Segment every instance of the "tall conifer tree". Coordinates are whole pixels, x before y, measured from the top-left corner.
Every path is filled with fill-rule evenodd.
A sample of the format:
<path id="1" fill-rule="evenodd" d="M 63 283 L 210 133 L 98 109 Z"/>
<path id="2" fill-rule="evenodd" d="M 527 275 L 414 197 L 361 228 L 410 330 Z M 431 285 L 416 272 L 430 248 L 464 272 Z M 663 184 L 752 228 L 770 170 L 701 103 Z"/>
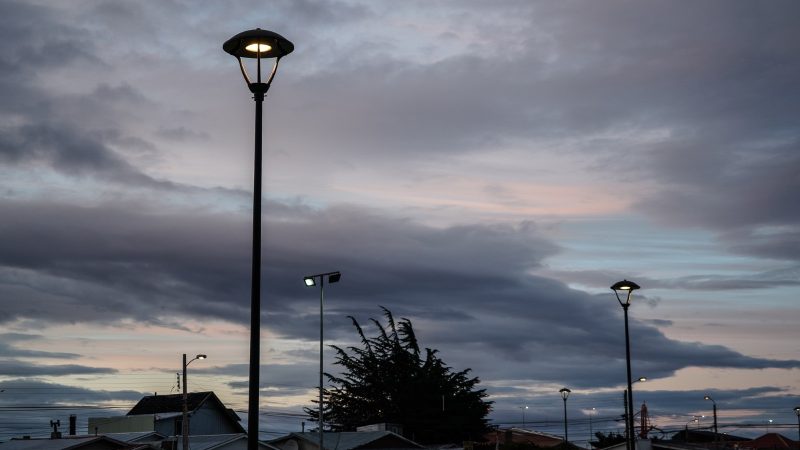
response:
<path id="1" fill-rule="evenodd" d="M 489 429 L 486 418 L 492 402 L 484 400 L 487 395 L 484 389 L 477 389 L 478 377 L 469 377 L 470 369 L 457 372 L 443 362 L 435 349 L 425 348 L 422 353 L 410 321 L 404 318 L 396 323 L 390 310 L 383 308 L 386 324 L 370 319 L 377 329 L 377 336 L 367 337 L 357 319 L 350 317 L 361 340 L 361 345 L 344 348 L 332 346 L 336 351 L 336 364 L 342 367 L 342 375 L 325 374 L 331 386 L 323 389 L 326 430 L 341 431 L 353 431 L 359 426 L 380 423 L 401 424 L 406 437 L 421 443 L 460 443 L 466 440 L 480 440 Z M 315 408 L 305 408 L 314 421 L 319 416 Z"/>

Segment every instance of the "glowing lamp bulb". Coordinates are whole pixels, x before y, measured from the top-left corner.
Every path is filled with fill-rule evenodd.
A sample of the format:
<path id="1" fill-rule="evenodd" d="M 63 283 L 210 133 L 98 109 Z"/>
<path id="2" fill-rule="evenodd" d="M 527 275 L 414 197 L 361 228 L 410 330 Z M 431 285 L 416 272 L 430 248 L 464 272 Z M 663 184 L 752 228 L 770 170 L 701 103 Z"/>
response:
<path id="1" fill-rule="evenodd" d="M 264 53 L 269 51 L 273 48 L 271 46 L 267 44 L 257 43 L 253 43 L 248 45 L 245 47 L 246 50 L 255 53 L 259 53 L 257 52 Z"/>

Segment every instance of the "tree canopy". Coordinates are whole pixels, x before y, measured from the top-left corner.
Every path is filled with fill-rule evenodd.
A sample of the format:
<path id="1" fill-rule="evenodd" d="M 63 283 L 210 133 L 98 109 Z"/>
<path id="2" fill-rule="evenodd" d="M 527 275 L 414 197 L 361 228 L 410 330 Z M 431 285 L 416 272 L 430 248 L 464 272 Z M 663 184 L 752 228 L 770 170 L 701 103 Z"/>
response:
<path id="1" fill-rule="evenodd" d="M 352 431 L 359 426 L 380 423 L 401 424 L 406 437 L 421 443 L 441 443 L 480 440 L 489 429 L 486 418 L 492 402 L 484 400 L 487 395 L 484 389 L 476 389 L 480 379 L 468 376 L 471 369 L 455 371 L 444 363 L 435 349 L 426 348 L 422 353 L 410 320 L 404 318 L 396 322 L 389 309 L 383 308 L 386 325 L 375 319 L 370 319 L 377 329 L 377 336 L 367 337 L 356 319 L 349 315 L 361 340 L 360 345 L 343 348 L 332 346 L 336 352 L 335 364 L 342 367 L 342 375 L 325 374 L 331 386 L 323 389 L 325 425 L 333 431 Z M 315 409 L 306 408 L 306 412 L 316 421 L 319 415 Z"/>

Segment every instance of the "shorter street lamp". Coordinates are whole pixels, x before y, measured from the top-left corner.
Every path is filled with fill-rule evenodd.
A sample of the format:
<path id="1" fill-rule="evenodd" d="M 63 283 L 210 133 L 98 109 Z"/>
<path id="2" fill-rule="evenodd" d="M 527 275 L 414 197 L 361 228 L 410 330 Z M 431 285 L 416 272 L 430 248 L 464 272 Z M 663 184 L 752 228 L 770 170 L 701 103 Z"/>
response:
<path id="1" fill-rule="evenodd" d="M 312 287 L 316 285 L 316 280 L 319 279 L 320 293 L 320 331 L 319 354 L 319 450 L 324 450 L 323 443 L 323 427 L 324 423 L 323 418 L 323 328 L 323 311 L 324 289 L 324 280 L 326 276 L 329 283 L 336 283 L 340 281 L 341 275 L 340 271 L 331 272 L 305 276 L 303 281 L 307 287 Z"/>
<path id="2" fill-rule="evenodd" d="M 589 439 L 588 443 L 590 448 L 592 447 L 591 440 L 593 437 L 592 422 L 592 418 L 596 413 L 596 408 L 592 407 L 588 414 L 589 416 Z"/>
<path id="3" fill-rule="evenodd" d="M 717 406 L 715 400 L 710 396 L 705 394 L 704 399 L 712 402 L 713 408 L 713 417 L 714 437 L 715 443 L 717 440 L 718 429 L 717 414 Z"/>
<path id="4" fill-rule="evenodd" d="M 689 421 L 686 423 L 685 428 L 686 439 L 685 440 L 687 444 L 689 441 L 689 430 L 688 426 L 689 424 L 694 422 L 699 423 L 699 419 L 697 416 L 693 416 L 693 418 Z"/>
<path id="5" fill-rule="evenodd" d="M 564 421 L 565 445 L 569 444 L 568 443 L 568 431 L 567 412 L 567 408 L 566 406 L 568 397 L 571 392 L 571 390 L 565 387 L 559 390 L 559 392 L 563 400 L 564 408 Z"/>
<path id="6" fill-rule="evenodd" d="M 794 408 L 794 411 L 797 416 L 798 420 L 798 449 L 800 449 L 800 406 L 798 406 Z"/>
<path id="7" fill-rule="evenodd" d="M 629 399 L 628 395 L 629 391 L 626 389 L 624 392 L 625 411 L 626 411 L 625 417 L 626 419 L 626 429 L 627 431 L 628 417 L 627 419 L 629 413 L 631 416 L 631 425 L 635 424 L 633 418 L 635 415 L 633 410 L 628 411 L 629 406 L 628 399 Z M 648 377 L 642 376 L 632 382 L 632 384 L 639 382 L 644 382 L 648 380 Z M 635 432 L 634 428 L 631 428 L 631 433 Z"/>
<path id="8" fill-rule="evenodd" d="M 203 354 L 199 354 L 194 358 L 187 362 L 187 354 L 182 354 L 183 382 L 183 401 L 182 424 L 182 437 L 183 445 L 182 443 L 183 450 L 189 450 L 189 444 L 188 405 L 187 376 L 187 368 L 190 363 L 196 360 L 202 360 L 207 358 L 207 355 Z"/>
<path id="9" fill-rule="evenodd" d="M 520 406 L 519 408 L 523 409 L 522 410 L 522 428 L 524 429 L 526 425 L 525 416 L 525 411 L 530 408 L 527 406 Z"/>
<path id="10" fill-rule="evenodd" d="M 633 291 L 640 289 L 639 285 L 631 281 L 624 280 L 616 283 L 610 287 L 614 292 L 618 301 L 624 312 L 626 355 L 627 383 L 628 387 L 627 402 L 627 407 L 629 411 L 626 423 L 626 429 L 628 430 L 627 445 L 627 450 L 635 450 L 635 446 L 633 432 L 634 425 L 633 420 L 632 380 L 631 371 L 631 362 L 630 343 L 628 319 L 628 311 Z M 625 300 L 622 299 L 621 292 Z"/>

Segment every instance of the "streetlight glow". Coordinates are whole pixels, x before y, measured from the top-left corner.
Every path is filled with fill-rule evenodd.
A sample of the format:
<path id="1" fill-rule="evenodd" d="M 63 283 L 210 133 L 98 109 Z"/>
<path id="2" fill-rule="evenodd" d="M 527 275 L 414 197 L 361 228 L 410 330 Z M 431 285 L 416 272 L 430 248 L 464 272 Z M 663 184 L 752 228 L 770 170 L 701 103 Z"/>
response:
<path id="1" fill-rule="evenodd" d="M 253 43 L 248 45 L 245 48 L 246 50 L 255 53 L 265 53 L 271 50 L 272 48 L 273 47 L 267 44 L 255 43 Z"/>
<path id="2" fill-rule="evenodd" d="M 316 285 L 315 281 L 313 277 L 305 277 L 304 280 L 305 284 L 307 287 L 311 287 Z"/>

